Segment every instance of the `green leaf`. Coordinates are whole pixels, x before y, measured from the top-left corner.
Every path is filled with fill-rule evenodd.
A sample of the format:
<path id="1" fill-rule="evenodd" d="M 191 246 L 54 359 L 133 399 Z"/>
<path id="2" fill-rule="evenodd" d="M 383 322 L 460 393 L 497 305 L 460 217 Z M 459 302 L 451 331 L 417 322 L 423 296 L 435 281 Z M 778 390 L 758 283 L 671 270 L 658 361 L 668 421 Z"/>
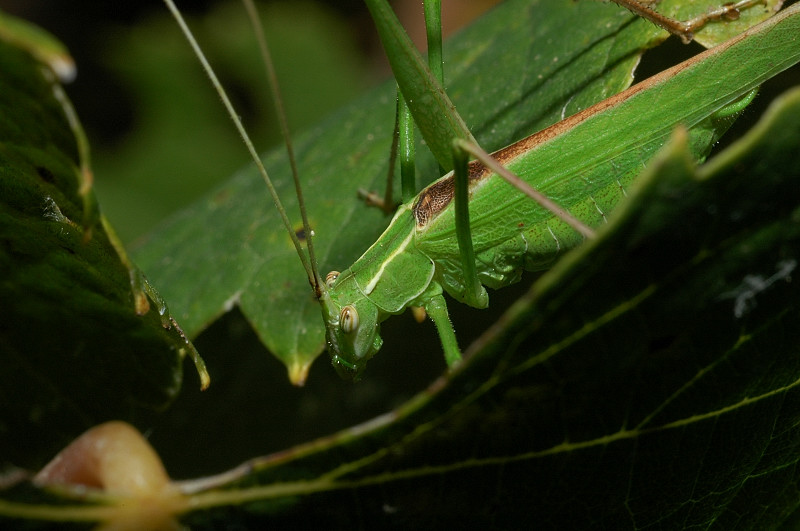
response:
<path id="1" fill-rule="evenodd" d="M 141 275 L 129 262 L 96 209 L 82 130 L 53 73 L 35 60 L 27 51 L 0 40 L 0 280 L 0 299 L 4 311 L 0 328 L 0 451 L 3 466 L 38 466 L 66 443 L 88 427 L 109 418 L 126 418 L 138 423 L 173 400 L 182 380 L 181 359 L 190 347 L 174 326 L 166 329 L 155 305 L 148 311 L 141 285 L 133 290 L 132 281 L 142 281 Z"/>
<path id="2" fill-rule="evenodd" d="M 800 160 L 795 156 L 800 139 L 800 90 L 794 89 L 775 101 L 766 116 L 747 136 L 698 169 L 690 159 L 684 132 L 677 131 L 596 240 L 578 249 L 541 278 L 467 354 L 464 366 L 390 414 L 306 446 L 249 462 L 223 475 L 182 484 L 186 498 L 182 522 L 197 530 L 225 526 L 296 528 L 298 521 L 311 528 L 430 528 L 435 527 L 577 529 L 595 528 L 624 529 L 660 528 L 765 529 L 790 528 L 796 520 L 800 434 L 800 286 L 791 280 L 800 261 Z M 87 491 L 34 492 L 22 483 L 0 503 L 0 514 L 30 517 L 38 509 L 45 518 L 92 518 L 93 507 L 81 507 Z"/>
<path id="3" fill-rule="evenodd" d="M 627 87 L 642 50 L 658 38 L 658 30 L 615 6 L 596 2 L 532 1 L 508 1 L 446 45 L 446 76 L 448 93 L 481 145 L 490 150 L 502 147 Z M 192 337 L 234 306 L 238 306 L 266 346 L 288 367 L 292 381 L 303 381 L 310 364 L 323 349 L 323 337 L 319 311 L 298 260 L 258 177 L 247 169 L 200 202 L 176 216 L 137 252 L 137 259 L 159 286 Z M 354 198 L 358 188 L 380 189 L 385 175 L 394 109 L 393 86 L 387 85 L 333 116 L 295 140 L 322 272 L 346 268 L 375 240 L 387 222 L 376 209 L 367 208 Z M 279 186 L 289 212 L 296 211 L 286 163 L 278 150 L 266 156 L 265 164 Z M 430 155 L 422 157 L 417 166 L 426 183 L 439 176 L 436 163 Z"/>

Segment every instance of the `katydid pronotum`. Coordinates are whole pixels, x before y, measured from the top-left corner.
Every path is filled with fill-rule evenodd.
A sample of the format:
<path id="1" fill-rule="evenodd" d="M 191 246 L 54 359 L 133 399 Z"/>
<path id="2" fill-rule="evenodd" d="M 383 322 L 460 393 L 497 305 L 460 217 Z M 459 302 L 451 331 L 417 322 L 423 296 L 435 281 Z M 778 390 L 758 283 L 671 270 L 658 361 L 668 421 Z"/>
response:
<path id="1" fill-rule="evenodd" d="M 476 256 L 475 273 L 463 273 L 464 260 L 453 236 L 464 232 L 455 230 L 452 200 L 453 179 L 446 176 L 422 191 L 418 197 L 401 207 L 384 235 L 351 267 L 340 274 L 329 275 L 324 283 L 296 242 L 321 303 L 333 364 L 345 377 L 356 378 L 380 346 L 379 323 L 409 306 L 424 306 L 439 330 L 448 363 L 454 364 L 461 358 L 441 292 L 481 308 L 488 301 L 482 284 L 497 288 L 517 280 L 522 269 L 546 268 L 558 254 L 585 239 L 564 223 L 563 219 L 529 201 L 499 179 L 490 178 L 479 163 L 471 163 L 472 178 L 470 187 L 471 237 Z M 765 27 L 738 38 L 495 154 L 500 161 L 589 225 L 600 225 L 608 212 L 621 199 L 636 172 L 679 123 L 691 128 L 694 135 L 714 135 L 708 125 L 713 117 L 757 87 L 759 83 L 797 61 L 797 44 L 788 44 L 784 62 L 757 65 L 736 60 L 755 38 L 768 39 L 771 32 Z M 716 89 L 687 95 L 685 87 L 712 86 Z M 793 10 L 768 23 L 774 26 L 796 15 Z M 441 135 L 441 143 L 450 154 L 453 136 Z M 477 276 L 476 291 L 466 290 L 465 283 Z M 614 122 L 629 124 L 621 131 L 610 126 Z M 606 149 L 589 146 L 599 139 Z M 703 158 L 706 149 L 700 147 L 696 157 Z M 446 208 L 435 201 L 446 197 Z"/>

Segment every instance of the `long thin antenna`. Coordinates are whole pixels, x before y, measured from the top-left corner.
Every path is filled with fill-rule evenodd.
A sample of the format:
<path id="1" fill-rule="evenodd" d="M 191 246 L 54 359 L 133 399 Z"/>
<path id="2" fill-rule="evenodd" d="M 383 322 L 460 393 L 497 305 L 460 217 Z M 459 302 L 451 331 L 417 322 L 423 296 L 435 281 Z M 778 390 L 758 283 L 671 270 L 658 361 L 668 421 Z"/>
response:
<path id="1" fill-rule="evenodd" d="M 230 117 L 244 142 L 264 181 L 301 260 L 307 274 L 309 282 L 317 295 L 320 295 L 324 285 L 315 270 L 309 263 L 309 259 L 303 251 L 302 245 L 294 230 L 270 178 L 247 133 L 226 92 L 214 72 L 188 26 L 172 0 L 163 0 L 172 14 L 185 36 L 222 101 Z M 310 234 L 305 214 L 303 214 L 304 226 L 307 231 L 310 250 Z"/>
<path id="2" fill-rule="evenodd" d="M 320 291 L 324 285 L 319 274 L 313 243 L 313 234 L 308 219 L 295 156 L 282 96 L 271 53 L 258 14 L 255 4 L 252 0 L 242 0 L 251 20 L 256 38 L 260 49 L 275 107 L 290 164 L 305 234 L 311 267 L 315 281 L 313 286 L 318 297 L 321 295 Z"/>

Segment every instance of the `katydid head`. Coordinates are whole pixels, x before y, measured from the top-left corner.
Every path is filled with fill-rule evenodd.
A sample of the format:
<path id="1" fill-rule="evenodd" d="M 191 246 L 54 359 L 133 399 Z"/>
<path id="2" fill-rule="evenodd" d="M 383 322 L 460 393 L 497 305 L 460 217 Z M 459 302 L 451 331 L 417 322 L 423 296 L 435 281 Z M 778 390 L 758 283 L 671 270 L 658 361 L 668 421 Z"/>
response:
<path id="1" fill-rule="evenodd" d="M 351 277 L 335 283 L 335 275 L 329 274 L 327 282 L 328 286 L 319 299 L 326 328 L 326 342 L 333 366 L 343 379 L 357 380 L 365 368 L 368 360 L 381 348 L 383 341 L 380 335 L 379 308 L 359 291 Z"/>

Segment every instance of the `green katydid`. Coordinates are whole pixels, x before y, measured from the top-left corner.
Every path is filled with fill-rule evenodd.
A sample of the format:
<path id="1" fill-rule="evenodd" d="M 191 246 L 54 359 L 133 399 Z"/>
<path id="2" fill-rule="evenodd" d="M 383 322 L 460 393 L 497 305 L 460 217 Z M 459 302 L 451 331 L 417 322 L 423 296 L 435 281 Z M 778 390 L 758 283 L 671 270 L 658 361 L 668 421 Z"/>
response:
<path id="1" fill-rule="evenodd" d="M 498 153 L 497 158 L 514 170 L 541 179 L 539 187 L 592 224 L 602 223 L 605 213 L 621 198 L 634 170 L 653 152 L 677 123 L 695 126 L 754 88 L 758 83 L 797 60 L 796 44 L 787 51 L 785 62 L 757 68 L 750 64 L 727 65 L 723 70 L 740 69 L 737 74 L 707 67 L 713 57 L 735 57 L 748 43 L 738 39 L 711 53 L 684 64 L 595 107 Z M 443 289 L 478 307 L 485 304 L 485 292 L 481 286 L 478 296 L 464 294 L 458 246 L 453 244 L 453 207 L 425 209 L 420 207 L 439 197 L 442 190 L 449 203 L 452 179 L 444 178 L 422 192 L 414 201 L 401 207 L 386 233 L 349 269 L 323 287 L 316 272 L 309 275 L 317 284 L 328 329 L 328 340 L 335 366 L 348 376 L 357 376 L 380 345 L 378 326 L 381 320 L 414 304 L 425 306 L 442 334 L 448 361 L 458 360 L 458 350 L 441 293 Z M 544 267 L 558 252 L 583 240 L 557 217 L 524 200 L 498 179 L 488 179 L 478 164 L 473 164 L 474 175 L 480 175 L 469 208 L 482 214 L 472 219 L 472 240 L 477 252 L 479 279 L 486 285 L 499 288 L 518 278 L 520 268 Z M 602 140 L 609 148 L 602 152 L 587 147 L 588 140 L 604 134 L 610 121 L 627 119 L 632 124 L 644 124 L 642 113 L 658 104 L 668 105 L 658 113 L 664 120 L 638 130 L 634 126 Z M 689 103 L 681 87 L 723 77 L 727 83 L 712 94 L 693 95 Z M 557 179 L 576 174 L 579 186 L 568 187 Z M 491 208 L 502 202 L 519 204 L 519 210 Z M 561 150 L 571 153 L 561 161 L 553 154 Z M 653 131 L 644 143 L 639 136 L 641 131 Z M 634 165 L 628 172 L 618 170 L 625 163 Z M 694 127 L 698 135 L 710 133 L 702 127 Z M 780 17 L 779 21 L 788 20 L 795 12 Z M 770 33 L 761 28 L 760 38 Z M 538 256 L 528 251 L 538 247 Z M 505 232 L 496 230 L 499 225 L 507 228 Z"/>

